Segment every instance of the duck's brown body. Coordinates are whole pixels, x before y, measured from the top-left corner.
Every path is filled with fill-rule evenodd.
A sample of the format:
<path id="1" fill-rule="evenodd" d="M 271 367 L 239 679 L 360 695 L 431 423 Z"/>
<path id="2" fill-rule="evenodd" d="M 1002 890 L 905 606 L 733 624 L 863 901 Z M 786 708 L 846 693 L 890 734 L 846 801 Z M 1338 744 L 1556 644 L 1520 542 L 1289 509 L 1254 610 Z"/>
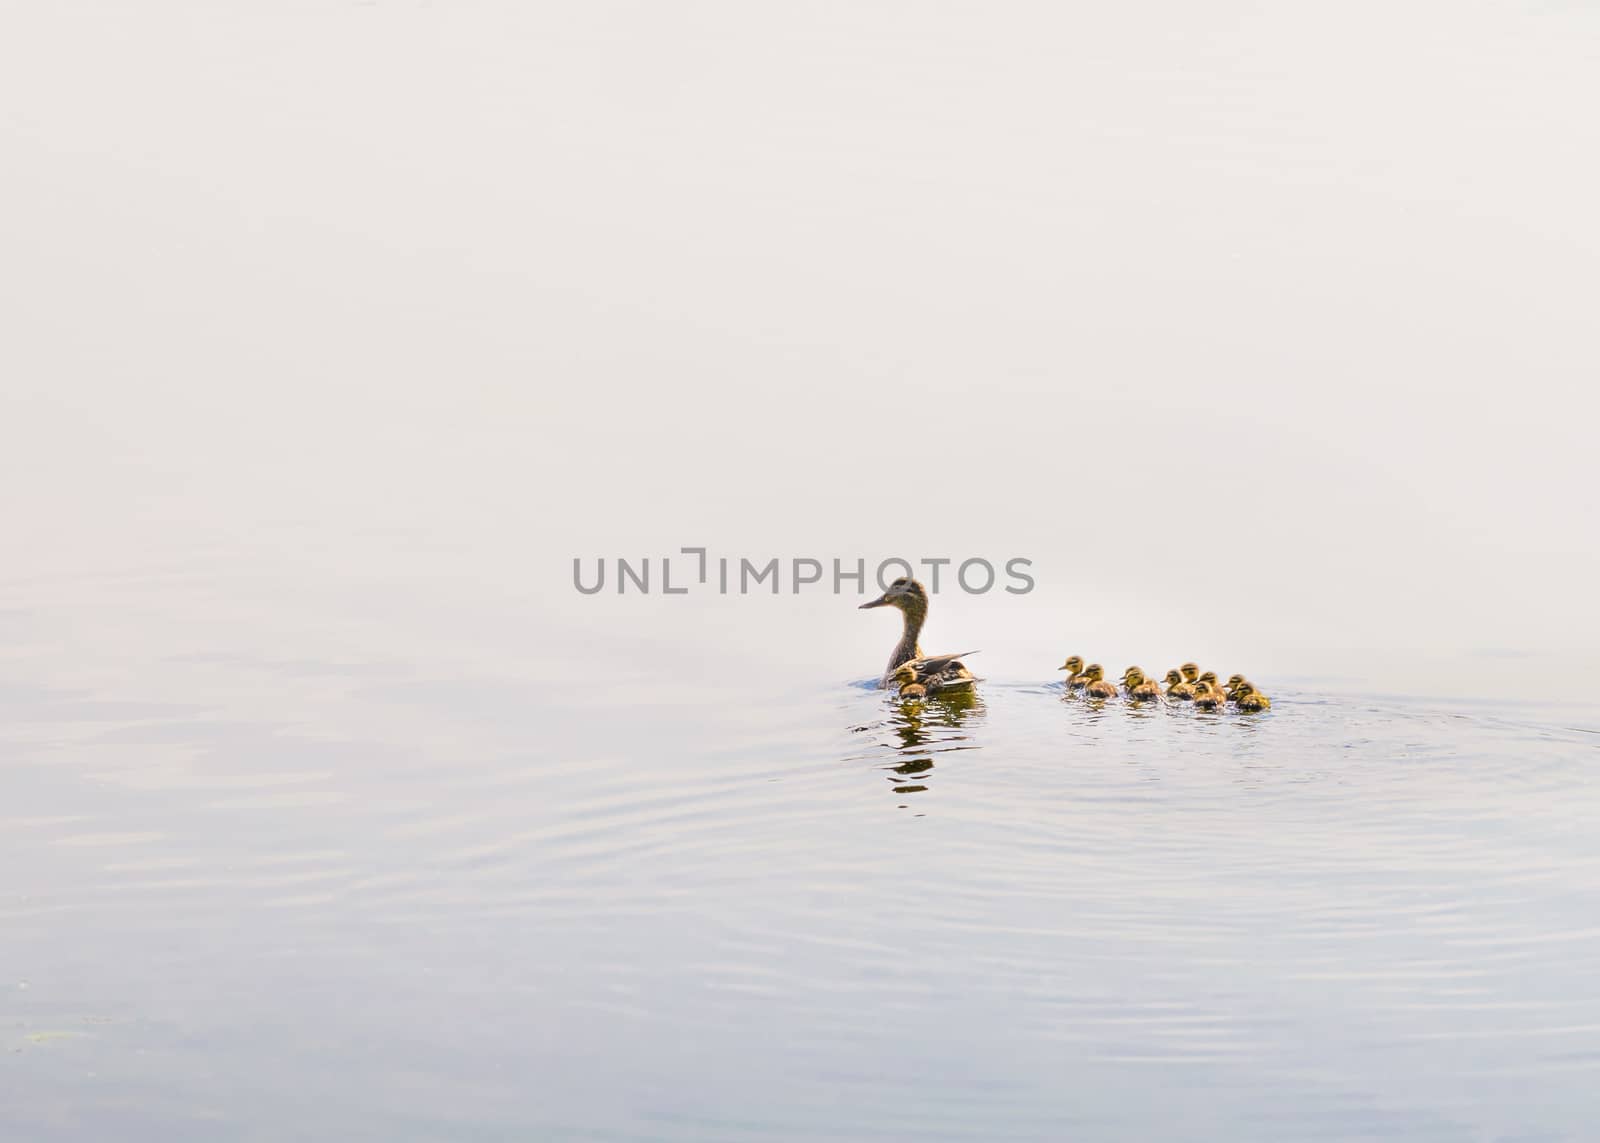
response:
<path id="1" fill-rule="evenodd" d="M 897 666 L 889 676 L 890 684 L 898 686 L 903 696 L 911 688 L 919 688 L 920 694 L 969 687 L 977 680 L 959 659 L 977 652 L 970 651 L 951 655 L 924 657 L 910 660 Z"/>

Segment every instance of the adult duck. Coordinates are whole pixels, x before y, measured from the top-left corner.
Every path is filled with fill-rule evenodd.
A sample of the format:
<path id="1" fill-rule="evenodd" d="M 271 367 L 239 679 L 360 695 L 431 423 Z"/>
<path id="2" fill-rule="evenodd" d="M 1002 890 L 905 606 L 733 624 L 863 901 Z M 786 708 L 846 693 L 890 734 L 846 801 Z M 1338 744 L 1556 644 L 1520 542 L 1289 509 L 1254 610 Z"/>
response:
<path id="1" fill-rule="evenodd" d="M 892 652 L 886 669 L 880 681 L 880 687 L 919 685 L 929 692 L 973 686 L 975 678 L 960 660 L 961 656 L 976 653 L 971 651 L 951 655 L 923 656 L 918 640 L 927 616 L 929 602 L 926 590 L 919 581 L 904 576 L 894 580 L 879 598 L 860 605 L 860 610 L 891 606 L 901 611 L 903 619 L 902 635 Z"/>

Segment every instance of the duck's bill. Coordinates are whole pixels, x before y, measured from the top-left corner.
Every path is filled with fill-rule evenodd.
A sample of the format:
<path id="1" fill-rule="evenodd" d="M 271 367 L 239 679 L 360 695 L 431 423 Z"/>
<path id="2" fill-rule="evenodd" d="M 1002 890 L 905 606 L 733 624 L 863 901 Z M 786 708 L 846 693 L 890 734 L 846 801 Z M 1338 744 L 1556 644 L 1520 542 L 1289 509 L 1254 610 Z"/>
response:
<path id="1" fill-rule="evenodd" d="M 889 597 L 887 593 L 876 599 L 860 605 L 858 609 L 869 609 L 884 606 L 889 604 Z"/>

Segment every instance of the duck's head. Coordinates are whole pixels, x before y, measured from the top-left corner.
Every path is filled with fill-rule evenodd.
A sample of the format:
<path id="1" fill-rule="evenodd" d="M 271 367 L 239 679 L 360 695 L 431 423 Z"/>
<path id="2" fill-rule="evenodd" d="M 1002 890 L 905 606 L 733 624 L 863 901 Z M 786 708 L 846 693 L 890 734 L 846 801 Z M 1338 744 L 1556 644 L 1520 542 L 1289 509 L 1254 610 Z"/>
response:
<path id="1" fill-rule="evenodd" d="M 1197 681 L 1213 687 L 1217 686 L 1218 681 L 1215 672 L 1211 671 L 1206 671 L 1198 677 Z"/>
<path id="2" fill-rule="evenodd" d="M 1198 680 L 1200 676 L 1200 670 L 1197 664 L 1193 662 L 1185 662 L 1178 669 L 1181 673 L 1184 680 L 1192 683 Z"/>
<path id="3" fill-rule="evenodd" d="M 1141 668 L 1134 666 L 1130 666 L 1125 670 L 1122 680 L 1124 684 L 1130 687 L 1137 687 L 1146 681 L 1145 676 Z"/>
<path id="4" fill-rule="evenodd" d="M 1067 671 L 1071 674 L 1076 674 L 1081 672 L 1085 666 L 1081 656 L 1074 655 L 1067 658 L 1065 662 L 1057 669 Z"/>
<path id="5" fill-rule="evenodd" d="M 893 606 L 907 612 L 916 611 L 926 611 L 928 598 L 925 588 L 919 581 L 906 577 L 901 577 L 894 580 L 879 598 L 860 605 L 860 609 L 868 609 L 886 606 Z"/>
<path id="6" fill-rule="evenodd" d="M 1103 678 L 1104 672 L 1103 666 L 1099 664 L 1089 664 L 1081 673 L 1084 678 L 1090 682 L 1095 682 L 1099 681 Z"/>
<path id="7" fill-rule="evenodd" d="M 1232 690 L 1236 688 L 1241 684 L 1246 682 L 1245 677 L 1237 673 L 1230 676 L 1226 683 L 1226 689 Z"/>
<path id="8" fill-rule="evenodd" d="M 901 698 L 905 700 L 919 700 L 926 697 L 927 689 L 923 684 L 912 682 L 901 687 L 899 693 Z"/>
<path id="9" fill-rule="evenodd" d="M 1178 669 L 1173 669 L 1166 672 L 1165 681 L 1169 686 L 1175 686 L 1180 684 L 1185 680 Z"/>
<path id="10" fill-rule="evenodd" d="M 1254 685 L 1246 680 L 1241 679 L 1237 685 L 1231 688 L 1231 697 L 1238 699 L 1253 694 L 1259 694 Z"/>

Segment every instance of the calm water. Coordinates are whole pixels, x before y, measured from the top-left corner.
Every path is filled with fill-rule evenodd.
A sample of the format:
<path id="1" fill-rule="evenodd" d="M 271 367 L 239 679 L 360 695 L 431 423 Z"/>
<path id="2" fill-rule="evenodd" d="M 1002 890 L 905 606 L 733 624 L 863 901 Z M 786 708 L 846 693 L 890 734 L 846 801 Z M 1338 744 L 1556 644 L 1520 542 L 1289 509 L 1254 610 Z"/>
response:
<path id="1" fill-rule="evenodd" d="M 443 662 L 399 607 L 387 643 L 356 638 L 330 599 L 298 597 L 302 623 L 238 621 L 282 584 L 209 586 L 177 573 L 125 581 L 13 584 L 0 677 L 1 1127 L 15 1140 L 988 1139 L 1573 1139 L 1590 1137 L 1600 1063 L 1600 797 L 1594 712 L 1577 708 L 1339 695 L 1269 679 L 1276 708 L 1260 718 L 1088 705 L 1041 681 L 989 679 L 971 708 L 904 708 L 843 677 L 658 681 L 610 687 L 548 671 Z"/>
<path id="2" fill-rule="evenodd" d="M 1600 1139 L 1600 644 L 1595 283 L 1600 244 L 1600 2 L 1002 4 L 281 0 L 271 3 L 7 3 L 0 26 L 0 1143 L 525 1143 L 529 1141 L 1535 1141 Z M 937 589 L 924 647 L 981 650 L 978 704 L 905 710 L 857 682 L 884 664 L 897 623 L 795 573 L 899 558 Z M 1159 671 L 1187 659 L 1252 676 L 1276 701 L 1264 718 L 1087 706 L 1050 685 L 1066 654 Z M 781 569 L 769 589 L 688 584 L 689 554 Z M 619 561 L 654 562 L 651 594 L 615 592 Z M 605 592 L 574 591 L 573 560 L 612 563 Z M 969 558 L 1000 570 L 995 591 L 961 590 Z M 1008 593 L 1019 558 L 1037 590 Z"/>

